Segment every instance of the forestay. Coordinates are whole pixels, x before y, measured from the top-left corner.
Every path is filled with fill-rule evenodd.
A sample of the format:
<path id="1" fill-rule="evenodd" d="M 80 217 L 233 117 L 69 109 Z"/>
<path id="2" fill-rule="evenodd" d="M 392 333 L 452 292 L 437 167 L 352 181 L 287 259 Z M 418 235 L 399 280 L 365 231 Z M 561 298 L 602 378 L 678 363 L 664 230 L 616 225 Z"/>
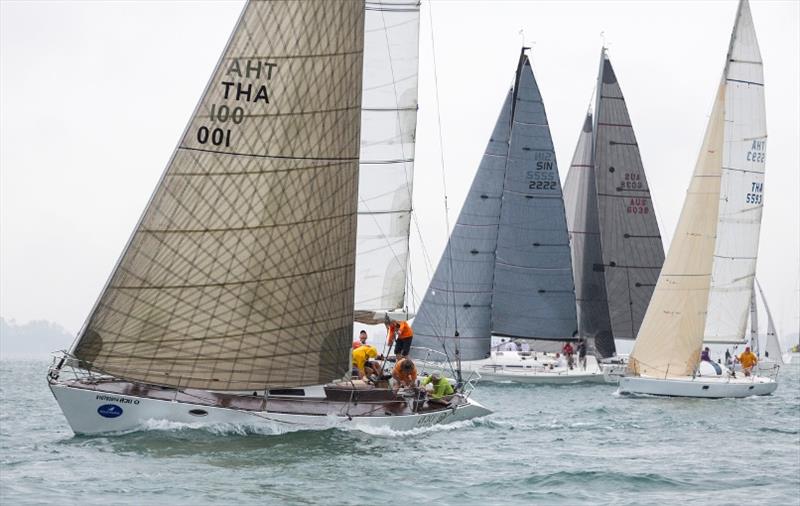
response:
<path id="1" fill-rule="evenodd" d="M 405 0 L 366 1 L 364 41 L 364 75 L 362 96 L 358 226 L 355 297 L 356 320 L 367 323 L 382 321 L 382 312 L 403 307 L 405 296 L 413 181 L 417 106 L 419 3 Z"/>
<path id="2" fill-rule="evenodd" d="M 321 384 L 347 372 L 352 328 L 361 99 L 364 8 L 362 1 L 248 2 L 182 138 L 126 248 L 81 333 L 72 352 L 89 367 L 129 380 L 161 385 L 220 390 L 247 390 L 275 386 Z"/>
<path id="3" fill-rule="evenodd" d="M 613 355 L 615 350 L 608 308 L 605 280 L 602 270 L 596 267 L 603 264 L 600 234 L 593 155 L 592 113 L 587 113 L 564 186 L 564 200 L 568 227 L 570 236 L 577 308 L 578 329 L 581 336 L 593 339 L 596 352 L 601 358 Z"/>
<path id="4" fill-rule="evenodd" d="M 653 376 L 687 376 L 694 372 L 703 342 L 743 342 L 750 295 L 753 283 L 761 215 L 766 136 L 761 60 L 748 4 L 743 0 L 739 7 L 726 63 L 699 158 L 672 243 L 631 357 L 631 365 L 635 373 Z"/>

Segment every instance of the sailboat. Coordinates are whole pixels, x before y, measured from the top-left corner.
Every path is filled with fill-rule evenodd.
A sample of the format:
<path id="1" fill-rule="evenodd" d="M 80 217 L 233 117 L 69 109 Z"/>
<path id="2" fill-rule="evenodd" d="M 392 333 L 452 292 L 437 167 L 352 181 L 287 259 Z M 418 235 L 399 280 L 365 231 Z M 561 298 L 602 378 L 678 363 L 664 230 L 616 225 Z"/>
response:
<path id="1" fill-rule="evenodd" d="M 201 99 L 149 203 L 73 346 L 48 371 L 48 384 L 74 432 L 85 435 L 139 430 L 151 420 L 211 424 L 376 427 L 403 430 L 487 415 L 490 411 L 471 399 L 464 384 L 446 407 L 422 404 L 419 398 L 349 379 L 353 318 L 378 318 L 402 305 L 403 274 L 384 265 L 385 278 L 375 278 L 382 263 L 389 264 L 385 250 L 368 238 L 377 228 L 403 246 L 406 242 L 416 120 L 419 5 L 402 0 L 275 2 L 252 0 L 246 4 Z M 403 265 L 405 251 L 390 259 Z"/>
<path id="2" fill-rule="evenodd" d="M 579 335 L 593 343 L 596 356 L 602 359 L 628 353 L 638 332 L 664 259 L 664 251 L 649 187 L 626 103 L 606 49 L 602 48 L 596 90 L 595 115 L 587 113 L 564 187 L 564 197 L 571 243 L 577 305 Z"/>
<path id="3" fill-rule="evenodd" d="M 725 65 L 704 139 L 672 243 L 630 357 L 627 374 L 621 378 L 619 392 L 673 396 L 719 398 L 769 394 L 778 387 L 774 377 L 717 374 L 701 367 L 700 354 L 703 343 L 741 343 L 746 340 L 745 329 L 755 274 L 762 211 L 766 142 L 766 129 L 762 62 L 748 2 L 740 0 Z"/>
<path id="4" fill-rule="evenodd" d="M 759 356 L 759 368 L 763 370 L 767 370 L 771 372 L 774 366 L 783 367 L 787 362 L 784 353 L 766 297 L 757 278 L 755 283 L 767 316 L 767 330 L 763 353 L 757 353 Z"/>
<path id="5" fill-rule="evenodd" d="M 537 352 L 492 350 L 492 335 L 503 339 L 545 342 L 560 349 L 560 342 L 573 339 L 577 331 L 575 296 L 563 198 L 553 145 L 541 95 L 532 70 L 526 47 L 519 54 L 513 86 L 507 94 L 488 144 L 456 224 L 414 321 L 414 355 L 426 357 L 426 349 L 435 351 L 459 363 L 464 371 L 478 371 L 483 380 L 507 380 L 525 382 L 573 383 L 587 380 L 604 381 L 592 356 L 586 370 L 555 364 L 552 356 Z"/>

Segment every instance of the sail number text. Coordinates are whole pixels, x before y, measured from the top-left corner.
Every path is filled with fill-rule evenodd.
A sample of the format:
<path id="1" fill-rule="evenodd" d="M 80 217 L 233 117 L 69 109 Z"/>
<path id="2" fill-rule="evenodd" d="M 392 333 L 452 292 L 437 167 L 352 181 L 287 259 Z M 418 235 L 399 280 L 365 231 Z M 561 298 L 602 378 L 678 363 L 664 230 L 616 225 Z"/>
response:
<path id="1" fill-rule="evenodd" d="M 747 204 L 761 204 L 763 196 L 763 183 L 759 182 L 751 182 L 751 191 L 746 194 L 746 198 L 745 200 Z"/>
<path id="2" fill-rule="evenodd" d="M 766 149 L 766 141 L 760 140 L 753 140 L 750 149 L 746 155 L 746 160 L 750 162 L 760 163 L 764 163 L 766 155 L 765 151 Z"/>
<path id="3" fill-rule="evenodd" d="M 235 104 L 231 105 L 216 103 L 210 104 L 209 109 L 208 119 L 212 125 L 202 125 L 197 128 L 196 135 L 197 142 L 203 145 L 208 145 L 230 147 L 232 143 L 232 128 L 242 123 L 247 116 L 245 107 L 261 103 L 270 104 L 270 95 L 267 85 L 264 81 L 270 81 L 276 73 L 278 65 L 271 62 L 251 59 L 243 60 L 232 58 L 225 71 L 226 78 L 220 81 L 218 89 L 222 100 L 236 102 L 242 105 Z M 263 82 L 246 82 L 249 81 L 261 80 Z"/>
<path id="4" fill-rule="evenodd" d="M 552 190 L 557 189 L 558 183 L 555 177 L 553 152 L 536 152 L 534 156 L 535 166 L 535 170 L 530 170 L 526 171 L 526 177 L 528 180 L 528 189 L 533 190 Z"/>

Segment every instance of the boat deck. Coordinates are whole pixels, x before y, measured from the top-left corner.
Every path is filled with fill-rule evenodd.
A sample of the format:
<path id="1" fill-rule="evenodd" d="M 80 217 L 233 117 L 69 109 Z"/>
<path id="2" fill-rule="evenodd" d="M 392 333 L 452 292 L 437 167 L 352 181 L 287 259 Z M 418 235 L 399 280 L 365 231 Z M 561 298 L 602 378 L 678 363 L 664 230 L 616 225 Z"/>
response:
<path id="1" fill-rule="evenodd" d="M 385 416 L 410 415 L 416 413 L 443 411 L 453 407 L 426 404 L 413 411 L 403 397 L 395 396 L 389 391 L 376 389 L 370 390 L 352 390 L 353 396 L 342 398 L 341 389 L 335 399 L 323 397 L 283 396 L 268 396 L 218 392 L 190 389 L 175 389 L 134 383 L 118 379 L 80 379 L 57 381 L 70 387 L 95 391 L 100 395 L 105 394 L 166 401 L 205 406 L 258 412 L 286 413 L 316 416 L 338 415 L 357 416 Z M 374 393 L 381 392 L 385 394 L 383 399 L 359 399 L 366 392 Z"/>

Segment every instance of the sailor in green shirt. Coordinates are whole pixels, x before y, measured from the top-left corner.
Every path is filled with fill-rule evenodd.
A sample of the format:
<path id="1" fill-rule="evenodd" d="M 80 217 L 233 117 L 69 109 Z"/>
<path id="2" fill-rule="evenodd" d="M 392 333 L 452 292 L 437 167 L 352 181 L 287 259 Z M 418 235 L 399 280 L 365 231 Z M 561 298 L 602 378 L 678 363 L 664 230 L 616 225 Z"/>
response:
<path id="1" fill-rule="evenodd" d="M 434 373 L 420 381 L 423 386 L 430 384 L 433 386 L 433 391 L 429 393 L 429 398 L 431 402 L 447 404 L 448 400 L 444 399 L 445 396 L 449 396 L 454 394 L 454 390 L 448 379 L 438 373 Z"/>

